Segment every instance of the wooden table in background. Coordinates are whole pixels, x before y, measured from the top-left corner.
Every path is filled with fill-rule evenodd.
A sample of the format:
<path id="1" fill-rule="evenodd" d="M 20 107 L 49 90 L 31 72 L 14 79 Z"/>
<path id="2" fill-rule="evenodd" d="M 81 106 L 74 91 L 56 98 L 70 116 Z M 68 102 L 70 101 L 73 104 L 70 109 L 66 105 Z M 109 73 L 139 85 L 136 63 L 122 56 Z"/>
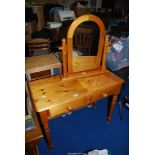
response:
<path id="1" fill-rule="evenodd" d="M 25 132 L 25 146 L 26 152 L 30 152 L 28 151 L 32 152 L 33 155 L 39 155 L 38 148 L 37 146 L 40 141 L 43 137 L 43 135 L 39 124 L 38 119 L 35 112 L 34 113 L 34 117 L 33 117 L 36 128 Z"/>
<path id="2" fill-rule="evenodd" d="M 61 79 L 61 76 L 57 76 L 49 77 L 46 78 L 33 81 L 29 81 L 29 83 L 28 83 L 31 96 L 36 112 L 38 112 L 40 116 L 41 120 L 45 133 L 45 137 L 47 141 L 49 148 L 53 147 L 51 142 L 50 135 L 50 131 L 48 125 L 48 120 L 62 115 L 62 114 L 74 111 L 89 105 L 98 100 L 102 98 L 107 97 L 112 95 L 112 99 L 107 119 L 107 123 L 109 123 L 111 118 L 112 114 L 117 98 L 118 94 L 119 95 L 122 84 L 124 81 L 109 71 L 107 69 L 106 73 L 97 75 L 88 76 L 80 78 L 68 79 Z"/>
<path id="3" fill-rule="evenodd" d="M 26 57 L 25 62 L 25 73 L 28 81 L 42 77 L 52 76 L 54 73 L 53 74 L 54 69 L 59 69 L 59 75 L 61 72 L 61 63 L 56 56 L 52 53 L 49 54 L 39 55 L 38 56 Z"/>

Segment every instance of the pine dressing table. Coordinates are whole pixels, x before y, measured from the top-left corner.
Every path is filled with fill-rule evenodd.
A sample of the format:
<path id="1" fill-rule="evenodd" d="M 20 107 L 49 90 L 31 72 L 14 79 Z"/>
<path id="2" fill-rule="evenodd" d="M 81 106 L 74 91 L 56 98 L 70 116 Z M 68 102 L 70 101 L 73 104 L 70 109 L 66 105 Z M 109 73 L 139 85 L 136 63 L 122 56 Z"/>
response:
<path id="1" fill-rule="evenodd" d="M 49 148 L 52 148 L 53 146 L 51 142 L 50 129 L 49 131 L 48 123 L 49 119 L 53 119 L 65 113 L 71 112 L 87 106 L 100 99 L 105 97 L 112 96 L 112 99 L 107 118 L 107 123 L 109 123 L 112 115 L 113 110 L 123 82 L 123 80 L 112 73 L 106 69 L 105 61 L 106 63 L 106 56 L 108 48 L 108 40 L 104 26 L 101 20 L 97 17 L 93 15 L 87 14 L 88 15 L 83 15 L 77 18 L 71 25 L 68 31 L 67 38 L 67 42 L 66 39 L 62 39 L 62 47 L 63 73 L 57 76 L 49 77 L 28 82 L 30 92 L 32 101 L 34 105 L 36 111 L 39 114 Z M 73 50 L 73 37 L 75 29 L 82 23 L 86 21 L 95 22 L 98 26 L 100 30 L 98 49 L 96 56 L 73 56 L 72 52 Z"/>

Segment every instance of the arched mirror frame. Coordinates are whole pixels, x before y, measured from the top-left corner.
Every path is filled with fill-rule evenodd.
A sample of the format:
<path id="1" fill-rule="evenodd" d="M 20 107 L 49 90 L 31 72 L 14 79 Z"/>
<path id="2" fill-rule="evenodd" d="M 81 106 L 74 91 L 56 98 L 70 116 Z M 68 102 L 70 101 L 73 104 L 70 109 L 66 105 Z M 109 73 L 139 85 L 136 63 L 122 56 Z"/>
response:
<path id="1" fill-rule="evenodd" d="M 83 76 L 87 76 L 95 74 L 100 74 L 105 72 L 106 70 L 106 56 L 109 45 L 108 38 L 106 35 L 106 33 L 104 25 L 101 19 L 94 15 L 90 14 L 86 14 L 79 17 L 75 20 L 72 23 L 69 28 L 67 35 L 67 42 L 66 44 L 66 39 L 63 38 L 62 41 L 62 52 L 63 70 L 63 78 L 79 77 Z M 73 56 L 72 54 L 73 50 L 73 37 L 75 29 L 82 23 L 87 21 L 91 21 L 96 23 L 98 27 L 100 32 L 99 37 L 98 49 L 96 59 L 96 67 L 94 68 L 89 67 L 91 68 L 89 70 L 85 70 L 77 72 L 73 72 L 73 62 L 72 64 Z"/>

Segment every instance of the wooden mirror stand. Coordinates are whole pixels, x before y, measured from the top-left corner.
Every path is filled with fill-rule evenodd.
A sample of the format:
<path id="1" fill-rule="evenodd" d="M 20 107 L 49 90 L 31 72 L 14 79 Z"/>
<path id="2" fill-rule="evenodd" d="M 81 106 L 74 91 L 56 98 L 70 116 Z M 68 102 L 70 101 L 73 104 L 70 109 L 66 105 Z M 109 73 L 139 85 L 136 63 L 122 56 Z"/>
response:
<path id="1" fill-rule="evenodd" d="M 67 79 L 83 77 L 92 75 L 101 74 L 105 72 L 106 70 L 106 57 L 107 51 L 109 47 L 108 37 L 107 37 L 104 25 L 101 19 L 94 15 L 88 14 L 78 17 L 75 21 L 74 19 L 73 23 L 70 25 L 67 36 L 67 41 L 63 37 L 62 42 L 62 52 L 63 70 L 62 79 Z M 74 57 L 72 53 L 73 53 L 73 37 L 75 29 L 82 23 L 88 21 L 96 23 L 99 29 L 99 40 L 98 47 L 97 56 L 78 56 Z"/>
<path id="2" fill-rule="evenodd" d="M 95 105 L 96 101 L 109 96 L 112 96 L 110 105 L 108 109 L 107 118 L 107 123 L 111 123 L 110 122 L 115 105 L 123 83 L 124 81 L 111 72 L 106 69 L 106 56 L 108 48 L 108 38 L 107 38 L 104 26 L 101 20 L 97 16 L 87 14 L 80 17 L 75 20 L 71 25 L 69 29 L 67 37 L 67 42 L 64 38 L 62 41 L 62 49 L 63 69 L 63 73 L 60 77 L 60 75 L 39 79 L 40 80 L 29 81 L 29 86 L 31 98 L 35 108 L 35 111 L 38 112 L 43 129 L 43 132 L 48 144 L 49 148 L 53 147 L 51 140 L 50 129 L 48 123 L 50 119 L 53 119 L 62 115 L 71 113 L 72 112 L 91 105 Z M 100 33 L 99 37 L 98 50 L 96 56 L 90 55 L 82 57 L 83 61 L 81 61 L 81 57 L 77 56 L 79 60 L 80 66 L 78 69 L 74 68 L 75 62 L 73 56 L 73 33 L 75 29 L 78 25 L 85 21 L 94 21 L 99 27 Z M 92 61 L 94 57 L 95 61 Z M 88 62 L 88 64 L 85 63 Z"/>

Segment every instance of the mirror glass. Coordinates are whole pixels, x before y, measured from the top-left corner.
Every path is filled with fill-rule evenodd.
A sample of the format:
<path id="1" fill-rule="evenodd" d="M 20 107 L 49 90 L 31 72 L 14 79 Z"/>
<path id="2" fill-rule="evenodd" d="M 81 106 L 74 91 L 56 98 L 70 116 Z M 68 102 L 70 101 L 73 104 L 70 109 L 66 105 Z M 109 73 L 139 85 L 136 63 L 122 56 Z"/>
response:
<path id="1" fill-rule="evenodd" d="M 85 21 L 76 27 L 76 28 L 73 35 L 72 48 L 72 72 L 76 72 L 88 70 L 97 68 L 97 56 L 98 52 L 99 36 L 99 28 L 97 24 L 95 22 L 91 21 Z"/>

